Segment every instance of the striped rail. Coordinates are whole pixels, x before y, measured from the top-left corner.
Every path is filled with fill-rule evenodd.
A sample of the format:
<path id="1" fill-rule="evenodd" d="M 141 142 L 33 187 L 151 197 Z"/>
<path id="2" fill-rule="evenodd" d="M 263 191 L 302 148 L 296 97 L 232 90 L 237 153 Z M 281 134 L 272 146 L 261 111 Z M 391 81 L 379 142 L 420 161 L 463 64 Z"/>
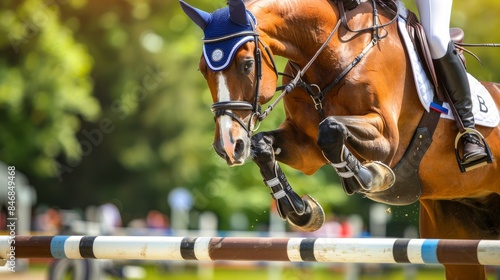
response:
<path id="1" fill-rule="evenodd" d="M 154 236 L 16 236 L 14 240 L 9 236 L 0 236 L 0 259 L 25 258 L 60 258 L 78 259 L 85 258 L 125 260 L 222 260 L 314 262 L 365 263 L 463 264 L 500 265 L 500 240 L 419 239 L 373 238 L 313 238 L 229 237 L 176 237 Z"/>

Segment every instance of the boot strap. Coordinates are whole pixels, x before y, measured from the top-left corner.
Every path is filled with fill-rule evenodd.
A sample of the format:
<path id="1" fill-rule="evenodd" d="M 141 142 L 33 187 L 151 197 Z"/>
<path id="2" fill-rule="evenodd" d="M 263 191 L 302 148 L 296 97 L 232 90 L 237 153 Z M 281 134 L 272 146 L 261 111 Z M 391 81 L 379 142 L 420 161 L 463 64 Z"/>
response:
<path id="1" fill-rule="evenodd" d="M 469 143 L 474 144 L 479 146 L 484 147 L 484 145 L 480 138 L 476 136 L 476 134 L 466 132 L 463 136 L 463 141 Z M 474 137 L 475 136 L 477 137 Z"/>

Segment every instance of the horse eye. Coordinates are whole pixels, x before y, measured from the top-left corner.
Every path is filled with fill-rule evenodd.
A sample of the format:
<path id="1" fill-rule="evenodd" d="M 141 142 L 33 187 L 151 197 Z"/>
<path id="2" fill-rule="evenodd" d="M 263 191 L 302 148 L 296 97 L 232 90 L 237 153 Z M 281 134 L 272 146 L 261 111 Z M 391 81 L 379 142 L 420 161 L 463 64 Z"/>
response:
<path id="1" fill-rule="evenodd" d="M 253 60 L 248 60 L 243 63 L 243 72 L 245 75 L 249 75 L 252 68 L 253 68 L 254 62 Z"/>

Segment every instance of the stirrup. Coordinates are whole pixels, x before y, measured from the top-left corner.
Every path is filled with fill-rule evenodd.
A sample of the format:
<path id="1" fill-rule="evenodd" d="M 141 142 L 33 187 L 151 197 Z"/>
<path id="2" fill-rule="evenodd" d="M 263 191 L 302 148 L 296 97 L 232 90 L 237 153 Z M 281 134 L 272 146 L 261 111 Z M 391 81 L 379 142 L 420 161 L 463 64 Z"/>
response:
<path id="1" fill-rule="evenodd" d="M 490 149 L 486 141 L 481 133 L 475 129 L 469 128 L 465 128 L 465 132 L 459 132 L 456 137 L 455 142 L 455 153 L 458 164 L 461 172 L 463 173 L 477 168 L 493 162 L 493 157 L 491 153 Z M 467 163 L 463 163 L 463 159 L 460 155 L 458 147 L 458 142 L 459 144 L 461 137 L 468 133 L 476 134 L 482 142 L 485 148 L 486 156 L 474 161 Z"/>

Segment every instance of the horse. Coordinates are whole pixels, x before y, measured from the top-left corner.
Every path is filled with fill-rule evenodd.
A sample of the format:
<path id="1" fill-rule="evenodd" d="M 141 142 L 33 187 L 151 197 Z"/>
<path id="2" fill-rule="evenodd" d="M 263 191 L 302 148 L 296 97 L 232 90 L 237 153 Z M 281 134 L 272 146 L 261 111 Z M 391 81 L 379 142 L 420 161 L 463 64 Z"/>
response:
<path id="1" fill-rule="evenodd" d="M 198 68 L 205 78 L 213 99 L 212 109 L 215 121 L 214 150 L 231 166 L 241 165 L 250 160 L 257 164 L 265 183 L 270 189 L 281 217 L 302 230 L 313 231 L 321 227 L 325 216 L 318 202 L 308 195 L 300 196 L 294 192 L 280 167 L 279 162 L 312 176 L 323 165 L 331 165 L 340 178 L 347 194 L 359 193 L 373 200 L 392 205 L 407 205 L 416 201 L 420 202 L 419 225 L 421 238 L 498 239 L 500 235 L 500 171 L 497 161 L 492 160 L 486 165 L 464 172 L 457 165 L 458 153 L 452 148 L 459 131 L 453 120 L 434 117 L 434 127 L 421 126 L 423 117 L 431 114 L 422 106 L 418 96 L 409 57 L 398 31 L 394 2 L 390 0 L 368 0 L 350 9 L 343 6 L 356 1 L 324 0 L 229 0 L 227 6 L 211 13 L 203 11 L 179 0 L 183 10 L 204 32 L 203 49 Z M 486 279 L 485 268 L 480 265 L 445 265 L 447 279 Z M 254 133 L 258 126 L 279 102 L 283 102 L 286 118 L 276 130 Z M 500 130 L 498 126 L 477 128 L 489 145 L 492 159 L 500 157 Z M 500 83 L 481 82 L 493 98 L 495 107 L 500 107 Z M 274 55 L 288 59 L 283 73 L 277 71 Z M 409 154 L 419 154 L 420 158 L 409 164 L 401 164 Z M 277 87 L 280 73 L 283 86 Z M 270 103 L 264 112 L 261 107 Z"/>

